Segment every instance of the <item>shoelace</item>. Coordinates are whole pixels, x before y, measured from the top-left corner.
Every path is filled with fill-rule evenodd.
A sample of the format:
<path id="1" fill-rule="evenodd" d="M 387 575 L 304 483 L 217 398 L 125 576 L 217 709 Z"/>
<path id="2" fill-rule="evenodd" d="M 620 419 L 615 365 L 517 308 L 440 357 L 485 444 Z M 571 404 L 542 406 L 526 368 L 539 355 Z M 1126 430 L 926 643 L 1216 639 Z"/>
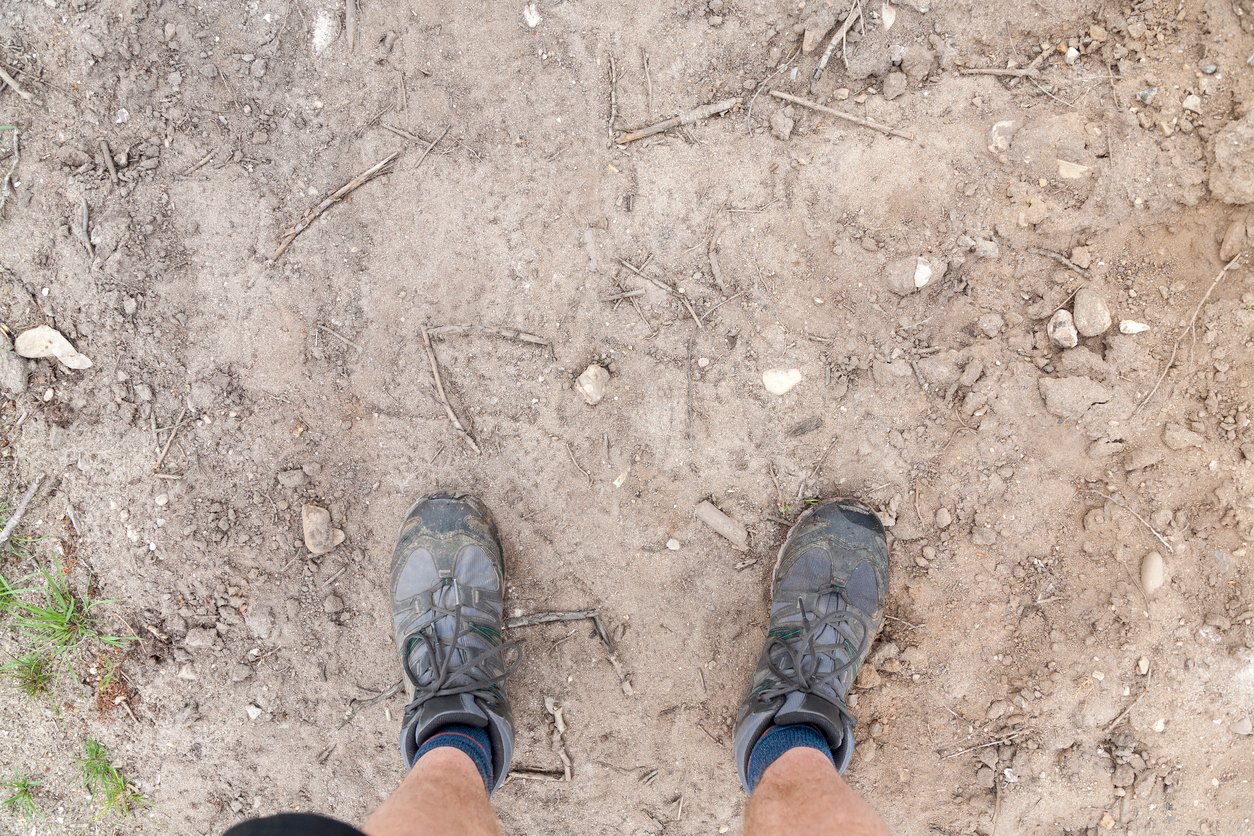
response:
<path id="1" fill-rule="evenodd" d="M 843 597 L 843 588 L 837 584 L 819 589 L 819 595 L 837 595 L 836 605 L 820 616 L 807 611 L 799 599 L 798 604 L 802 621 L 797 633 L 788 636 L 772 635 L 767 645 L 767 660 L 770 671 L 779 680 L 777 685 L 762 690 L 759 697 L 766 701 L 797 691 L 818 695 L 830 700 L 834 697 L 843 713 L 846 709 L 834 684 L 864 653 L 869 635 L 869 627 L 864 616 L 856 610 L 849 609 Z M 833 648 L 820 649 L 816 641 L 829 626 L 843 643 L 849 658 L 835 664 L 830 672 L 820 672 L 820 663 L 823 655 L 837 660 Z M 862 629 L 860 638 L 853 630 L 854 623 Z"/>
<path id="2" fill-rule="evenodd" d="M 425 685 L 414 681 L 415 697 L 406 708 L 406 713 L 415 710 L 428 700 L 437 697 L 470 693 L 494 706 L 500 701 L 493 689 L 519 668 L 523 659 L 522 647 L 515 641 L 493 642 L 485 638 L 465 616 L 466 605 L 459 603 L 449 607 L 436 604 L 433 595 L 432 621 L 411 639 L 406 651 L 408 657 L 415 641 L 421 641 L 424 645 L 433 670 L 431 681 Z M 477 636 L 487 644 L 486 648 L 455 664 L 451 661 L 455 653 L 467 654 L 459 645 L 462 639 L 472 635 Z M 440 637 L 435 628 L 437 622 L 450 616 L 454 619 L 452 633 L 446 637 Z M 499 674 L 482 676 L 483 665 L 499 658 L 502 668 Z M 451 684 L 458 675 L 464 675 L 467 681 L 459 685 Z M 516 654 L 507 661 L 506 654 L 513 650 Z"/>

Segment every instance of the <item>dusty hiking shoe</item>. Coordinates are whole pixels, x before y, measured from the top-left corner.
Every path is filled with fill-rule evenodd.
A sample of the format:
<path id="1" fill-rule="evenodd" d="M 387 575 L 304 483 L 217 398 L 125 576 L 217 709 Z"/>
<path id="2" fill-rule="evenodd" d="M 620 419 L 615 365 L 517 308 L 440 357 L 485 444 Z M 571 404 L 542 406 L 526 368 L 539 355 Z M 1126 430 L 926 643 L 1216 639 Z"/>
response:
<path id="1" fill-rule="evenodd" d="M 873 511 L 854 500 L 827 501 L 807 511 L 794 525 L 782 547 L 775 569 L 769 633 L 758 666 L 738 713 L 734 738 L 735 754 L 742 783 L 749 791 L 749 761 L 754 745 L 771 726 L 806 724 L 818 730 L 830 748 L 836 768 L 843 773 L 853 755 L 853 718 L 845 705 L 848 692 L 882 622 L 889 577 L 889 555 L 883 527 Z"/>
<path id="2" fill-rule="evenodd" d="M 513 752 L 513 727 L 509 703 L 504 688 L 505 680 L 521 663 L 521 650 L 516 643 L 502 640 L 504 563 L 496 525 L 484 504 L 470 495 L 439 492 L 420 499 L 407 514 L 396 545 L 390 583 L 395 635 L 410 703 L 405 708 L 400 744 L 407 764 L 411 765 L 421 744 L 443 726 L 462 725 L 485 730 L 491 745 L 491 791 L 504 783 Z"/>

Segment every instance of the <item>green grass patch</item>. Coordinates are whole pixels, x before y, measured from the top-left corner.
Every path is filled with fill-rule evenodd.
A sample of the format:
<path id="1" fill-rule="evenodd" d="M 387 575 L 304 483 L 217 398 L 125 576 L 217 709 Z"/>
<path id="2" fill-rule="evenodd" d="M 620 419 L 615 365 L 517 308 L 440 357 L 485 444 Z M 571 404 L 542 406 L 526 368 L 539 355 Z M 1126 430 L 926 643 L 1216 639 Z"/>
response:
<path id="1" fill-rule="evenodd" d="M 104 601 L 75 593 L 59 565 L 54 563 L 51 570 L 40 566 L 35 586 L 28 590 L 36 600 L 20 596 L 12 606 L 14 628 L 34 645 L 35 652 L 60 656 L 74 650 L 83 642 L 96 641 L 110 647 L 123 647 L 135 638 L 112 635 L 102 631 L 93 613 Z"/>
<path id="2" fill-rule="evenodd" d="M 34 794 L 40 782 L 30 778 L 19 772 L 15 772 L 11 779 L 0 783 L 0 787 L 6 795 L 1 803 L 5 810 L 28 821 L 35 819 L 38 814 L 38 807 L 35 800 Z"/>
<path id="3" fill-rule="evenodd" d="M 110 760 L 107 748 L 94 739 L 88 739 L 84 745 L 84 757 L 80 763 L 83 785 L 93 798 L 101 803 L 102 807 L 96 818 L 111 814 L 121 817 L 131 814 L 147 803 L 145 798 Z"/>
<path id="4" fill-rule="evenodd" d="M 57 672 L 56 658 L 34 651 L 29 651 L 0 666 L 0 672 L 14 684 L 20 691 L 33 698 L 40 698 L 50 691 L 54 683 Z"/>

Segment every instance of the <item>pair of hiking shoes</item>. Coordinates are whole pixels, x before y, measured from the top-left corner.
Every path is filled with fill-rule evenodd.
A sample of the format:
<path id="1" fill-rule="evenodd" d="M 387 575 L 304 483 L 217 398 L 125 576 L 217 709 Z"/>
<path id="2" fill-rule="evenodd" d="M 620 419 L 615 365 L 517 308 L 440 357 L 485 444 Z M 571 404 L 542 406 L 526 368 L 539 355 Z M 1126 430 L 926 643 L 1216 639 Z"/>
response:
<path id="1" fill-rule="evenodd" d="M 487 507 L 472 495 L 439 492 L 420 499 L 406 514 L 395 550 L 390 582 L 395 636 L 409 699 L 402 722 L 401 747 L 407 763 L 412 764 L 421 743 L 441 728 L 458 723 L 486 730 L 491 743 L 493 791 L 504 783 L 513 754 L 513 721 L 504 684 L 523 659 L 518 643 L 504 639 L 504 560 L 497 527 Z M 755 742 L 773 725 L 807 724 L 818 729 L 829 744 L 837 770 L 844 771 L 853 755 L 853 718 L 845 705 L 851 685 L 881 625 L 889 577 L 888 549 L 883 527 L 872 510 L 853 500 L 823 502 L 807 510 L 792 528 L 780 552 L 774 572 L 769 630 L 758 664 L 737 715 L 733 746 L 741 780 L 748 790 L 748 761 Z"/>

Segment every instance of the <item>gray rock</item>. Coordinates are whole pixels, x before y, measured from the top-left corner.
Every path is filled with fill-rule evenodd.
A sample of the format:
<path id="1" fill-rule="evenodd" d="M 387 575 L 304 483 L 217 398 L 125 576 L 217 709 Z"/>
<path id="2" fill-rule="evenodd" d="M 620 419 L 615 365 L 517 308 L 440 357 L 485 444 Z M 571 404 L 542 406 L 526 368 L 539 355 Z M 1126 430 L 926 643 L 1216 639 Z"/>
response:
<path id="1" fill-rule="evenodd" d="M 1248 736 L 1254 733 L 1254 722 L 1247 716 L 1234 721 L 1229 728 L 1235 734 L 1242 736 Z"/>
<path id="2" fill-rule="evenodd" d="M 997 539 L 997 533 L 990 528 L 984 527 L 979 527 L 974 530 L 972 534 L 972 541 L 974 545 L 987 547 L 995 544 Z"/>
<path id="3" fill-rule="evenodd" d="M 324 612 L 331 616 L 342 612 L 345 608 L 344 602 L 340 596 L 333 594 L 328 596 L 324 599 L 323 606 Z"/>
<path id="4" fill-rule="evenodd" d="M 1082 288 L 1076 293 L 1073 304 L 1073 315 L 1075 327 L 1079 334 L 1086 337 L 1093 337 L 1105 333 L 1110 327 L 1112 323 L 1112 316 L 1104 299 L 1096 292 L 1089 288 Z"/>
<path id="5" fill-rule="evenodd" d="M 946 529 L 952 522 L 952 514 L 947 508 L 941 507 L 935 513 L 934 519 L 936 527 L 940 529 Z"/>
<path id="6" fill-rule="evenodd" d="M 883 81 L 882 90 L 883 97 L 887 100 L 893 100 L 899 97 L 905 93 L 908 85 L 907 76 L 900 72 L 894 71 L 887 74 Z"/>
<path id="7" fill-rule="evenodd" d="M 1079 338 L 1071 313 L 1061 308 L 1053 314 L 1046 328 L 1052 343 L 1065 350 L 1078 346 Z"/>
<path id="8" fill-rule="evenodd" d="M 249 719 L 254 721 L 260 718 L 264 713 L 263 709 L 254 703 L 250 703 L 246 708 L 246 713 Z"/>
<path id="9" fill-rule="evenodd" d="M 238 683 L 246 681 L 252 677 L 253 673 L 253 668 L 247 664 L 239 663 L 232 667 L 231 674 L 231 678 L 232 682 Z"/>
<path id="10" fill-rule="evenodd" d="M 1163 440 L 1166 445 L 1173 450 L 1181 450 L 1191 447 L 1202 447 L 1205 443 L 1205 437 L 1177 423 L 1168 423 L 1164 430 Z"/>
<path id="11" fill-rule="evenodd" d="M 312 554 L 317 555 L 328 553 L 344 541 L 345 535 L 343 531 L 332 527 L 330 513 L 324 508 L 307 502 L 302 508 L 302 522 L 304 541 L 306 546 Z"/>

